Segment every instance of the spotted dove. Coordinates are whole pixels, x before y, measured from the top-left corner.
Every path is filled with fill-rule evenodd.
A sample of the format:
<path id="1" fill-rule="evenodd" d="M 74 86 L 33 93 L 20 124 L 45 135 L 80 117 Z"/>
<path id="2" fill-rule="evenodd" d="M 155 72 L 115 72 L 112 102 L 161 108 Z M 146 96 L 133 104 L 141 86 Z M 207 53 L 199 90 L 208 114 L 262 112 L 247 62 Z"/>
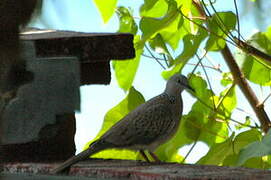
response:
<path id="1" fill-rule="evenodd" d="M 75 156 L 74 156 L 67 160 L 59 166 L 53 169 L 52 173 L 58 173 L 69 167 L 76 162 L 86 159 L 91 155 L 103 150 L 112 148 L 121 149 L 127 149 L 139 151 L 145 160 L 149 162 L 149 160 L 144 151 L 147 150 L 155 161 L 160 161 L 154 153 L 153 153 L 158 146 L 168 141 L 176 132 L 180 123 L 183 107 L 181 92 L 186 88 L 194 91 L 189 85 L 186 77 L 179 74 L 174 74 L 168 81 L 164 92 L 142 104 L 128 114 L 114 125 L 104 134 L 97 140 L 90 144 L 89 148 Z"/>

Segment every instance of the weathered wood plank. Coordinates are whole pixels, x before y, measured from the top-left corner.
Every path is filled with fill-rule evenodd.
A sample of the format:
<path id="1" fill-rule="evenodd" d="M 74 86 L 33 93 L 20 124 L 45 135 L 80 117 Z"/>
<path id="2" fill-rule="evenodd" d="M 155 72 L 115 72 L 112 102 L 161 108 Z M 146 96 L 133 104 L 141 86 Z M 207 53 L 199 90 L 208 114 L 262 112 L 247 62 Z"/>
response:
<path id="1" fill-rule="evenodd" d="M 130 179 L 147 180 L 162 180 L 166 179 L 175 180 L 208 180 L 206 179 L 225 180 L 231 179 L 246 180 L 248 179 L 253 180 L 262 180 L 271 179 L 271 172 L 268 170 L 252 169 L 248 168 L 232 167 L 223 167 L 208 165 L 195 165 L 172 163 L 150 163 L 138 161 L 120 160 L 110 160 L 94 159 L 90 159 L 72 166 L 67 174 L 71 177 L 75 177 L 80 179 L 80 177 L 96 177 L 97 179 L 104 178 Z M 43 163 L 8 163 L 3 165 L 2 172 L 7 173 L 20 173 L 43 174 L 49 174 L 50 172 L 58 163 L 49 164 Z"/>
<path id="2" fill-rule="evenodd" d="M 27 31 L 21 34 L 21 40 L 31 40 L 35 42 L 36 52 L 37 57 L 60 56 L 78 56 L 82 62 L 108 61 L 112 59 L 116 59 L 120 60 L 129 59 L 135 57 L 135 51 L 133 45 L 133 35 L 126 33 L 88 33 L 67 31 L 47 30 L 35 30 L 31 31 Z"/>

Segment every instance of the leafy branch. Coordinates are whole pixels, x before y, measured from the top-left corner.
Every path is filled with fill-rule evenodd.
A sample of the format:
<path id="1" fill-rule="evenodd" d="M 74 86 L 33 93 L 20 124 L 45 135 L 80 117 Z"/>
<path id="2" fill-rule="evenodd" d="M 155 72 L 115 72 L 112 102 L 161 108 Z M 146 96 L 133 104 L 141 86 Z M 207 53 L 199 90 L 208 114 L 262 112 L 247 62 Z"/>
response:
<path id="1" fill-rule="evenodd" d="M 236 165 L 235 159 L 241 158 L 244 162 L 249 156 L 241 157 L 241 149 L 247 145 L 262 138 L 262 132 L 267 132 L 270 127 L 270 121 L 264 108 L 264 104 L 271 95 L 267 95 L 261 103 L 247 81 L 253 82 L 261 86 L 271 86 L 271 67 L 269 62 L 271 50 L 271 28 L 266 32 L 257 33 L 250 38 L 250 42 L 245 41 L 240 32 L 239 14 L 236 0 L 233 0 L 235 12 L 228 11 L 219 13 L 214 6 L 215 2 L 208 0 L 204 1 L 200 0 L 185 1 L 167 0 L 145 0 L 139 10 L 139 16 L 134 16 L 131 8 L 119 7 L 117 11 L 120 22 L 119 32 L 131 33 L 135 35 L 136 58 L 130 61 L 114 62 L 113 67 L 120 87 L 130 94 L 130 98 L 125 98 L 124 102 L 111 109 L 106 116 L 102 132 L 107 128 L 106 124 L 113 124 L 112 119 L 116 122 L 119 118 L 116 114 L 126 114 L 128 105 L 136 100 L 133 96 L 142 97 L 133 87 L 133 81 L 140 61 L 146 59 L 140 59 L 141 56 L 151 58 L 162 67 L 162 78 L 167 79 L 175 73 L 183 73 L 183 68 L 189 68 L 189 76 L 191 85 L 197 92 L 191 95 L 195 97 L 196 101 L 192 106 L 190 112 L 182 117 L 181 125 L 175 137 L 158 149 L 158 156 L 167 161 L 182 162 L 176 156 L 178 149 L 188 144 L 195 144 L 200 141 L 205 143 L 210 147 L 209 152 L 197 162 L 201 164 Z M 252 114 L 237 106 L 236 90 L 235 85 L 239 86 L 255 113 L 261 124 L 253 126 L 250 121 Z M 223 72 L 221 67 L 211 62 L 211 66 L 207 66 L 202 60 L 208 60 L 207 52 L 222 52 L 223 58 L 230 70 L 230 73 Z M 213 91 L 216 84 L 211 78 L 217 71 L 223 79 L 219 82 L 224 87 L 219 96 Z M 237 118 L 232 118 L 235 109 L 247 114 L 244 124 Z M 227 44 L 240 49 L 234 57 Z M 103 154 L 103 157 L 115 158 L 113 154 L 119 154 L 111 151 Z M 233 133 L 240 128 L 247 130 L 236 135 Z M 205 50 L 200 58 L 197 53 L 200 48 Z M 188 62 L 195 56 L 199 58 L 197 62 Z M 185 160 L 195 146 L 192 146 L 184 159 Z M 248 163 L 243 166 L 251 167 L 255 163 Z M 135 159 L 133 154 L 127 152 L 130 158 Z M 217 70 L 207 72 L 207 68 Z M 244 63 L 240 66 L 236 61 Z M 123 153 L 120 157 L 127 158 Z M 200 74 L 204 73 L 204 79 Z M 271 159 L 270 165 L 265 167 L 271 167 Z"/>
<path id="2" fill-rule="evenodd" d="M 269 129 L 271 125 L 270 119 L 264 109 L 264 105 L 260 103 L 257 97 L 249 85 L 240 69 L 239 68 L 230 50 L 226 44 L 225 46 L 221 51 L 222 54 L 226 62 L 232 73 L 234 79 L 236 83 L 240 88 L 248 100 L 258 118 L 262 125 L 263 131 L 266 133 Z M 206 6 L 204 2 L 199 5 L 195 6 L 198 7 L 204 7 L 204 9 L 197 9 L 204 14 L 205 16 L 209 16 L 211 15 Z M 209 1 L 210 3 L 212 8 L 216 13 L 216 15 L 221 22 L 219 23 L 223 23 L 223 22 L 215 10 L 210 0 Z M 198 4 L 200 2 L 193 1 L 193 2 Z M 204 10 L 207 10 L 207 14 L 206 14 Z M 218 21 L 217 23 L 216 21 L 217 25 L 219 25 Z M 221 30 L 224 28 L 220 28 Z"/>

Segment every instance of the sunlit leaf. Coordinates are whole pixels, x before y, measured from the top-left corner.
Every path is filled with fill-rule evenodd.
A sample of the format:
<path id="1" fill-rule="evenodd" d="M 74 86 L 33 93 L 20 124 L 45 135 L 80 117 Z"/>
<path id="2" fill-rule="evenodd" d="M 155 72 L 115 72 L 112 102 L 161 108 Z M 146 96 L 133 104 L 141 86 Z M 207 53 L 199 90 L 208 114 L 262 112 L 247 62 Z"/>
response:
<path id="1" fill-rule="evenodd" d="M 101 0 L 94 0 L 94 2 L 102 16 L 102 18 L 105 24 L 106 23 L 107 23 L 114 13 L 116 8 L 117 2 L 117 0 L 105 0 L 107 1 Z"/>
<path id="2" fill-rule="evenodd" d="M 155 37 L 150 40 L 149 39 L 149 44 L 152 49 L 157 53 L 165 55 L 167 57 L 166 61 L 167 59 L 170 63 L 173 59 L 173 57 L 172 57 L 170 52 L 169 51 L 163 38 L 160 34 L 160 33 L 155 36 Z"/>
<path id="3" fill-rule="evenodd" d="M 140 16 L 143 17 L 150 17 L 157 18 L 165 15 L 167 11 L 168 7 L 168 3 L 164 0 L 145 0 L 143 5 L 140 8 Z"/>
<path id="4" fill-rule="evenodd" d="M 236 59 L 241 66 L 244 74 L 246 78 L 255 83 L 264 86 L 270 86 L 271 84 L 271 67 L 267 64 L 261 59 L 256 58 L 240 50 L 235 55 Z M 253 35 L 248 42 L 249 42 L 249 44 L 258 49 L 268 54 L 271 54 L 271 40 L 269 40 L 265 33 L 260 32 Z"/>
<path id="5" fill-rule="evenodd" d="M 124 99 L 117 105 L 107 112 L 104 118 L 103 124 L 101 129 L 96 137 L 85 145 L 85 149 L 87 149 L 91 143 L 95 140 L 96 140 L 102 135 L 113 125 L 121 119 L 131 111 L 141 104 L 145 102 L 144 97 L 141 95 L 142 94 L 132 87 L 129 91 L 129 92 L 125 99 Z M 104 150 L 92 156 L 93 157 L 102 158 L 123 159 L 136 159 L 137 155 L 137 153 L 132 151 L 126 150 Z"/>
<path id="6" fill-rule="evenodd" d="M 141 21 L 140 22 L 140 28 L 142 32 L 142 39 L 140 43 L 140 44 L 142 47 L 144 43 L 152 37 L 153 37 L 158 33 L 165 28 L 166 28 L 172 24 L 175 20 L 176 18 L 180 16 L 177 10 L 177 5 L 175 1 L 171 0 L 169 1 L 168 2 L 168 10 L 166 14 L 166 15 L 161 18 L 142 17 Z"/>
<path id="7" fill-rule="evenodd" d="M 231 73 L 229 72 L 227 73 L 222 73 L 222 77 L 221 82 L 220 80 L 221 85 L 226 86 L 233 83 L 233 77 Z"/>
<path id="8" fill-rule="evenodd" d="M 173 74 L 181 72 L 182 69 L 189 60 L 189 59 L 193 57 L 197 51 L 202 41 L 207 37 L 207 33 L 204 30 L 200 29 L 196 35 L 189 34 L 187 35 L 183 38 L 184 48 L 182 52 L 179 56 L 177 56 L 174 63 L 175 65 L 168 70 L 162 72 L 162 75 L 164 79 L 169 79 Z"/>
<path id="9" fill-rule="evenodd" d="M 183 33 L 182 32 L 179 27 L 182 22 L 182 16 L 178 15 L 175 19 L 170 25 L 163 29 L 159 32 L 165 41 L 172 49 L 176 49 L 178 47 L 179 43 L 179 41 L 183 38 L 185 34 Z"/>
<path id="10" fill-rule="evenodd" d="M 150 47 L 156 52 L 160 54 L 163 54 L 170 55 L 169 51 L 163 38 L 160 34 L 157 34 L 156 36 L 149 41 Z"/>
<path id="11" fill-rule="evenodd" d="M 134 50 L 136 50 L 136 54 L 135 58 L 128 60 L 117 60 L 113 61 L 113 68 L 115 71 L 115 75 L 120 88 L 121 88 L 125 91 L 129 90 L 132 85 L 134 79 L 140 62 L 141 54 L 143 50 L 138 47 Z M 138 37 L 140 36 L 135 36 L 134 43 L 134 44 L 138 42 L 140 38 Z"/>
<path id="12" fill-rule="evenodd" d="M 236 108 L 237 103 L 237 99 L 235 91 L 235 87 L 234 87 L 230 86 L 232 87 L 227 88 L 223 91 L 221 92 L 219 101 L 217 107 L 219 112 L 223 114 L 226 117 L 230 117 L 231 113 L 234 108 Z"/>
<path id="13" fill-rule="evenodd" d="M 269 155 L 271 154 L 271 143 L 270 138 L 271 140 L 271 130 L 269 130 L 267 134 L 263 137 L 261 141 L 256 141 L 251 143 L 241 150 L 240 155 L 238 159 L 237 165 L 239 166 L 243 164 L 249 159 L 255 157 L 259 157 Z"/>
<path id="14" fill-rule="evenodd" d="M 215 165 L 219 165 L 228 155 L 232 154 L 232 147 L 233 141 L 232 143 L 234 136 L 234 132 L 227 140 L 221 143 L 216 144 L 211 147 L 207 154 L 198 161 L 197 164 L 202 164 Z"/>
<path id="15" fill-rule="evenodd" d="M 236 17 L 234 13 L 230 12 L 218 12 L 218 13 L 213 15 L 208 21 L 208 27 L 210 30 L 210 36 L 206 44 L 206 45 L 205 49 L 208 51 L 218 51 L 225 47 L 225 39 L 229 33 L 229 31 L 233 30 L 235 28 L 236 22 Z"/>
<path id="16" fill-rule="evenodd" d="M 251 129 L 246 131 L 245 131 L 239 134 L 235 137 L 234 144 L 234 151 L 235 153 L 239 153 L 241 149 L 250 143 L 256 141 L 260 140 L 262 136 L 260 131 L 256 129 Z"/>
<path id="17" fill-rule="evenodd" d="M 186 136 L 192 140 L 197 141 L 202 141 L 206 143 L 206 144 L 210 146 L 215 143 L 223 142 L 228 136 L 228 129 L 227 124 L 223 121 L 217 121 L 216 116 L 213 110 L 214 106 L 213 101 L 217 102 L 219 97 L 214 96 L 213 92 L 207 88 L 207 84 L 205 80 L 199 75 L 190 75 L 190 84 L 195 90 L 195 95 L 199 100 L 194 103 L 190 112 L 185 116 L 183 120 L 184 122 L 184 126 L 183 130 Z"/>
<path id="18" fill-rule="evenodd" d="M 127 8 L 123 7 L 119 7 L 117 8 L 117 12 L 119 19 L 120 23 L 118 32 L 130 33 L 135 35 L 137 32 L 138 27 L 137 26 L 131 13 Z"/>
<path id="19" fill-rule="evenodd" d="M 251 123 L 251 118 L 248 116 L 246 116 L 245 121 L 243 124 L 239 124 L 235 125 L 235 127 L 238 131 L 239 130 L 243 128 L 247 128 Z"/>
<path id="20" fill-rule="evenodd" d="M 236 136 L 233 143 L 233 153 L 226 157 L 223 163 L 224 166 L 235 166 L 237 161 L 238 161 L 239 153 L 240 155 L 240 150 L 244 147 L 253 142 L 260 140 L 262 136 L 261 135 L 260 131 L 259 131 L 255 129 L 250 129 L 252 130 L 248 130 L 241 133 Z M 248 167 L 252 167 L 249 162 L 245 165 L 242 166 Z"/>
<path id="21" fill-rule="evenodd" d="M 182 63 L 178 64 L 174 66 L 173 66 L 167 70 L 163 71 L 161 75 L 162 75 L 163 78 L 167 80 L 172 76 L 177 73 L 181 73 L 180 72 L 182 69 L 184 65 L 185 64 L 180 64 Z"/>
<path id="22" fill-rule="evenodd" d="M 178 7 L 181 7 L 181 10 L 186 14 L 191 11 L 192 0 L 185 0 L 187 1 L 181 0 L 176 0 Z"/>

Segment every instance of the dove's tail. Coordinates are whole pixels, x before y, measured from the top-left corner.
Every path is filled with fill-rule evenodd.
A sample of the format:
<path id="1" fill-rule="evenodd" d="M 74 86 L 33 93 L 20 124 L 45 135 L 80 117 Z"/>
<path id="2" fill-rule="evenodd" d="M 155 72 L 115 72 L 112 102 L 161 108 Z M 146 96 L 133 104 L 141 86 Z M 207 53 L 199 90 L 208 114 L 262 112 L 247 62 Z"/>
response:
<path id="1" fill-rule="evenodd" d="M 72 165 L 82 160 L 86 159 L 90 156 L 102 150 L 107 148 L 107 146 L 103 146 L 105 145 L 101 142 L 99 141 L 94 141 L 89 147 L 89 148 L 74 156 L 70 158 L 51 171 L 51 174 L 57 174 L 62 172 L 66 169 L 70 167 Z"/>

